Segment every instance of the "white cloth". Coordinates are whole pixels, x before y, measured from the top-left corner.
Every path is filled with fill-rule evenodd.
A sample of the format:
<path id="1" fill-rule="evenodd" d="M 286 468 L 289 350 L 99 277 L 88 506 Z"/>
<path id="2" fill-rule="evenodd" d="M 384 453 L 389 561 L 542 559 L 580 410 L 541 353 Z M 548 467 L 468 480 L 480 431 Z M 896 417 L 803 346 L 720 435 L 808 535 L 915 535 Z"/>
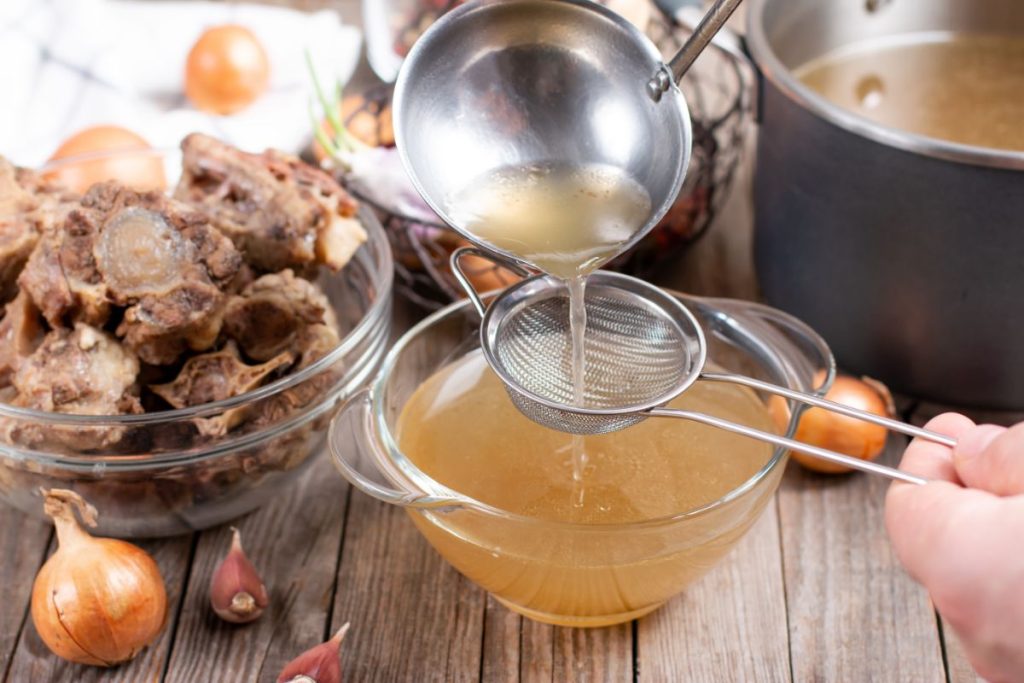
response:
<path id="1" fill-rule="evenodd" d="M 140 0 L 0 0 L 0 153 L 20 165 L 35 166 L 45 161 L 65 138 L 88 125 L 117 124 L 139 133 L 155 147 L 175 147 L 188 132 L 203 131 L 244 149 L 257 151 L 270 147 L 296 152 L 312 135 L 307 102 L 313 91 L 305 62 L 305 50 L 309 49 L 320 81 L 330 88 L 336 80 L 348 81 L 358 61 L 362 32 L 343 23 L 335 11 L 307 13 L 284 8 L 219 2 L 156 2 Z M 187 53 L 205 28 L 224 23 L 239 23 L 254 32 L 268 53 L 271 69 L 269 90 L 249 108 L 230 116 L 212 116 L 194 109 L 184 96 L 184 72 Z"/>

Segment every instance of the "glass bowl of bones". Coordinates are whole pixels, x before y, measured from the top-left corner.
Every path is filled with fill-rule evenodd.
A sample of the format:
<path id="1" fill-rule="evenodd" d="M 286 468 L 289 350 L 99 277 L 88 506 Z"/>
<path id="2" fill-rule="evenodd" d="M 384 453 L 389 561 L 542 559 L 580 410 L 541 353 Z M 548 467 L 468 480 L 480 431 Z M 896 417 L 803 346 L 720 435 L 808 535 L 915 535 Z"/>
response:
<path id="1" fill-rule="evenodd" d="M 256 508 L 299 475 L 321 452 L 334 407 L 365 384 L 381 361 L 389 335 L 393 260 L 379 222 L 325 173 L 281 152 L 245 153 L 210 137 L 194 134 L 184 138 L 180 150 L 134 150 L 61 160 L 36 171 L 19 168 L 0 157 L 0 474 L 0 500 L 37 516 L 42 512 L 39 487 L 74 489 L 100 510 L 99 533 L 125 537 L 167 536 L 213 526 Z"/>

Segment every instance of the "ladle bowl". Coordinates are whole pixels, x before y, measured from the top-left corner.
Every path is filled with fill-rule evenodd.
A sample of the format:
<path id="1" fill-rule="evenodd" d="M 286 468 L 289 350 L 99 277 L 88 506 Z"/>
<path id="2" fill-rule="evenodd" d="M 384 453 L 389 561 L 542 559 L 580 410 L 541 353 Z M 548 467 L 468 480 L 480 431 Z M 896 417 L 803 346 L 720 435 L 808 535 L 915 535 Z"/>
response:
<path id="1" fill-rule="evenodd" d="M 408 56 L 397 81 L 394 100 L 395 136 L 404 164 L 420 194 L 442 218 L 471 241 L 483 242 L 453 219 L 453 203 L 460 192 L 498 169 L 541 165 L 567 171 L 597 166 L 611 167 L 626 174 L 646 190 L 650 199 L 650 214 L 631 239 L 622 245 L 623 252 L 653 228 L 669 209 L 681 187 L 690 156 L 691 125 L 685 98 L 674 84 L 654 99 L 647 89 L 652 76 L 665 70 L 657 48 L 632 24 L 603 6 L 583 0 L 476 0 L 447 13 L 422 36 Z M 512 259 L 512 254 L 487 246 Z"/>

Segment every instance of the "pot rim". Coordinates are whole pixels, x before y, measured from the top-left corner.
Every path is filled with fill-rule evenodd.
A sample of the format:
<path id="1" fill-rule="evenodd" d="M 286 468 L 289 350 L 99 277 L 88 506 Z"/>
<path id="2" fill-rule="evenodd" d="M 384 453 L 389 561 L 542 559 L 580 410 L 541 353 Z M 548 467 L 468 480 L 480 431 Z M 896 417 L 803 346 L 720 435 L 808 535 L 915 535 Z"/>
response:
<path id="1" fill-rule="evenodd" d="M 679 512 L 650 519 L 628 522 L 600 523 L 545 520 L 501 509 L 460 492 L 454 491 L 423 472 L 402 451 L 386 418 L 385 391 L 389 379 L 406 347 L 416 338 L 442 319 L 454 314 L 477 316 L 469 300 L 452 304 L 432 314 L 407 331 L 389 351 L 376 376 L 368 388 L 372 409 L 372 418 L 379 442 L 383 445 L 390 463 L 408 480 L 427 494 L 441 499 L 450 498 L 457 507 L 511 521 L 580 531 L 611 532 L 642 529 L 677 523 L 707 514 L 747 496 L 772 473 L 785 463 L 788 450 L 780 447 L 774 449 L 771 456 L 762 467 L 749 478 L 723 495 L 703 505 Z M 731 307 L 740 304 L 752 312 L 762 311 L 781 318 L 812 340 L 822 354 L 825 365 L 825 374 L 818 386 L 811 388 L 808 393 L 822 397 L 831 386 L 836 374 L 835 362 L 827 343 L 807 325 L 791 315 L 759 303 L 728 299 L 691 296 L 666 288 L 668 294 L 684 301 L 704 304 L 720 312 L 728 312 Z M 787 433 L 793 435 L 802 410 L 792 411 Z M 495 291 L 483 295 L 487 299 L 501 292 Z"/>
<path id="2" fill-rule="evenodd" d="M 879 124 L 834 104 L 801 83 L 776 55 L 765 33 L 763 19 L 766 5 L 773 0 L 752 0 L 748 11 L 746 42 L 756 68 L 760 74 L 792 101 L 818 117 L 849 132 L 890 147 L 932 158 L 972 165 L 1024 172 L 1024 151 L 1015 151 L 961 144 L 909 132 Z M 953 35 L 954 31 L 942 32 L 931 31 L 923 33 L 936 36 Z"/>

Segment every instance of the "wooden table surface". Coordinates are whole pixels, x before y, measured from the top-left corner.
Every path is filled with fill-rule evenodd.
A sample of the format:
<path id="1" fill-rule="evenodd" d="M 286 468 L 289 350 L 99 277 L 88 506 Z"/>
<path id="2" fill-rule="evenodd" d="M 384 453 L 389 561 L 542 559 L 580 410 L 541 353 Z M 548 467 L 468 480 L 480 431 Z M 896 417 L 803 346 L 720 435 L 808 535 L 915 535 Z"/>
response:
<path id="1" fill-rule="evenodd" d="M 18 683 L 54 681 L 164 681 L 178 683 L 272 681 L 291 657 L 324 639 L 346 621 L 353 624 L 342 651 L 346 681 L 652 681 L 909 681 L 958 683 L 976 680 L 951 632 L 945 629 L 925 594 L 896 563 L 883 529 L 884 480 L 861 475 L 830 477 L 808 474 L 792 463 L 772 506 L 724 562 L 662 609 L 629 625 L 579 631 L 534 623 L 507 610 L 451 568 L 423 540 L 404 513 L 352 490 L 323 457 L 278 500 L 238 521 L 250 555 L 270 590 L 271 605 L 260 620 L 248 626 L 230 626 L 213 617 L 206 598 L 211 572 L 230 542 L 229 529 L 221 527 L 188 536 L 140 543 L 157 558 L 168 587 L 171 619 L 157 642 L 129 664 L 110 670 L 70 665 L 48 653 L 27 614 L 33 576 L 55 545 L 51 526 L 3 507 L 0 517 L 0 680 Z M 756 297 L 749 261 L 749 173 L 741 173 L 735 196 L 719 225 L 687 255 L 670 283 L 698 294 Z M 358 21 L 358 0 L 334 0 L 347 21 Z M 904 442 L 894 439 L 882 461 L 896 463 Z"/>
<path id="2" fill-rule="evenodd" d="M 230 542 L 229 529 L 221 527 L 188 536 L 140 543 L 157 558 L 167 584 L 171 608 L 169 624 L 156 643 L 127 665 L 110 670 L 70 665 L 48 653 L 27 614 L 34 573 L 54 546 L 50 526 L 8 509 L 0 510 L 0 670 L 10 682 L 81 681 L 166 682 L 273 681 L 290 657 L 324 639 L 346 621 L 353 624 L 342 651 L 346 681 L 855 681 L 975 681 L 950 631 L 944 630 L 926 595 L 897 565 L 883 531 L 884 480 L 861 475 L 830 477 L 808 474 L 792 462 L 773 505 L 726 560 L 662 609 L 631 624 L 601 629 L 568 629 L 534 623 L 507 610 L 447 565 L 420 536 L 404 512 L 352 490 L 322 457 L 302 479 L 276 501 L 238 521 L 249 552 L 270 590 L 271 605 L 259 621 L 247 626 L 226 625 L 211 614 L 207 594 L 211 572 Z M 895 463 L 903 444 L 895 439 L 883 460 Z"/>

